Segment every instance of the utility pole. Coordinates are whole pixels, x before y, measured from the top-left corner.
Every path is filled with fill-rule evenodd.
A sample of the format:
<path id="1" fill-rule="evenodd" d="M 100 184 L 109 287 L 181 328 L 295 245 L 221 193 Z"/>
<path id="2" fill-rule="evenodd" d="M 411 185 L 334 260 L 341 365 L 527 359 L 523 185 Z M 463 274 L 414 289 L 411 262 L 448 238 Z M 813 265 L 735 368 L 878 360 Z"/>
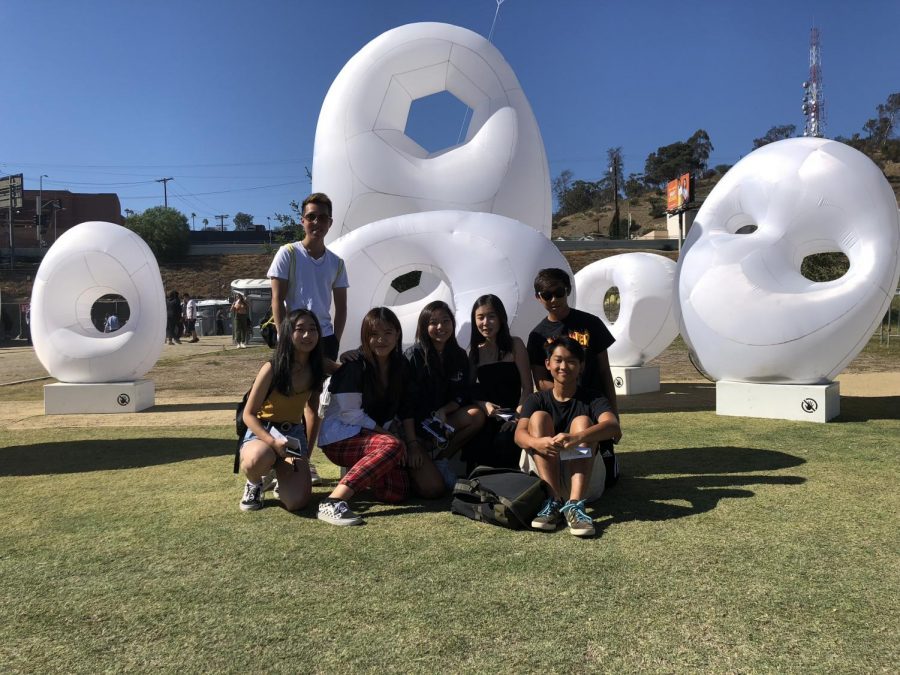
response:
<path id="1" fill-rule="evenodd" d="M 610 238 L 620 238 L 620 220 L 618 198 L 618 185 L 619 163 L 619 154 L 614 152 L 612 159 L 612 165 L 609 169 L 613 176 L 614 196 L 614 212 L 609 234 Z"/>
<path id="2" fill-rule="evenodd" d="M 154 182 L 160 182 L 163 184 L 164 192 L 164 206 L 168 209 L 167 198 L 167 182 L 175 179 L 169 176 L 168 178 L 164 178 L 158 179 Z"/>
<path id="3" fill-rule="evenodd" d="M 224 231 L 224 220 L 230 216 L 226 214 L 224 215 L 215 215 L 214 218 L 216 218 L 220 220 L 220 231 Z"/>
<path id="4" fill-rule="evenodd" d="M 40 175 L 39 188 L 37 219 L 37 232 L 38 248 L 41 249 L 41 240 L 43 203 L 42 198 L 42 187 L 43 177 L 50 177 L 45 174 Z"/>
<path id="5" fill-rule="evenodd" d="M 806 118 L 804 136 L 811 137 L 824 137 L 825 117 L 825 102 L 822 79 L 820 34 L 817 27 L 812 27 L 810 34 L 809 61 L 809 79 L 801 84 L 804 90 L 802 110 Z"/>

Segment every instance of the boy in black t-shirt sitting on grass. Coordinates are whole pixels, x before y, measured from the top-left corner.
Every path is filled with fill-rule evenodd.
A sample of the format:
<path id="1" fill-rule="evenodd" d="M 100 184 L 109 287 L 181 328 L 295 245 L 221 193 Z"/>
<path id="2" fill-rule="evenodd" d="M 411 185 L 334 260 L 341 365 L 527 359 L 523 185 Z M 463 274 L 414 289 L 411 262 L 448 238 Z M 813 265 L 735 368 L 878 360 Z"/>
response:
<path id="1" fill-rule="evenodd" d="M 592 519 L 583 511 L 593 471 L 599 442 L 610 440 L 616 443 L 621 437 L 621 429 L 608 401 L 599 393 L 578 384 L 578 379 L 584 367 L 585 351 L 577 341 L 567 336 L 553 338 L 547 345 L 545 365 L 553 380 L 552 388 L 534 393 L 525 401 L 515 433 L 515 440 L 530 456 L 540 477 L 550 486 L 551 494 L 532 523 L 533 528 L 554 531 L 564 515 L 571 534 L 578 536 L 591 536 L 595 532 Z M 569 482 L 568 502 L 562 502 L 564 482 Z M 597 469 L 603 470 L 603 461 L 597 463 Z"/>

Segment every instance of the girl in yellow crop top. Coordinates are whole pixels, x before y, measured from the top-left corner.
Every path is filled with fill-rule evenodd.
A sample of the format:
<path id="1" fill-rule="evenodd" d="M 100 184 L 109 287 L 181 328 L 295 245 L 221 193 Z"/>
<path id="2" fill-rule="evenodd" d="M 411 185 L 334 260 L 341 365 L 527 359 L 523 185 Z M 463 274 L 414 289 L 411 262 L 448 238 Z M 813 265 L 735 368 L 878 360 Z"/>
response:
<path id="1" fill-rule="evenodd" d="M 240 508 L 245 511 L 259 510 L 263 504 L 263 479 L 274 466 L 279 486 L 279 496 L 285 508 L 290 511 L 301 509 L 308 503 L 311 495 L 310 473 L 308 468 L 310 431 L 314 430 L 317 413 L 310 404 L 311 393 L 320 391 L 325 375 L 319 321 L 313 312 L 305 309 L 292 311 L 284 320 L 272 360 L 263 364 L 253 384 L 244 409 L 243 420 L 248 429 L 240 451 L 240 466 L 247 480 Z"/>

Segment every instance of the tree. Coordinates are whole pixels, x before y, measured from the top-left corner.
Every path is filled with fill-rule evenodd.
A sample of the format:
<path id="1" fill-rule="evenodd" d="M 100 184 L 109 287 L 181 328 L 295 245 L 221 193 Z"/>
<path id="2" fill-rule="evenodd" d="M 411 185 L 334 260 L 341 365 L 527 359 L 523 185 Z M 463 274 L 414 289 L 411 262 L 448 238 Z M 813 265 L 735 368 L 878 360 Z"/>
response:
<path id="1" fill-rule="evenodd" d="M 586 211 L 592 209 L 599 201 L 601 188 L 599 183 L 579 180 L 575 180 L 565 194 L 563 200 L 557 213 L 558 217 L 563 217 L 575 213 Z"/>
<path id="2" fill-rule="evenodd" d="M 622 147 L 616 147 L 607 149 L 608 165 L 608 175 L 611 182 L 611 189 L 614 206 L 614 210 L 609 229 L 609 237 L 618 239 L 623 237 L 618 202 L 621 188 L 624 184 Z"/>
<path id="3" fill-rule="evenodd" d="M 300 222 L 302 214 L 301 205 L 296 200 L 292 200 L 289 205 L 292 213 L 285 214 L 275 213 L 274 217 L 281 225 L 280 229 L 276 230 L 274 239 L 281 243 L 289 243 L 295 241 L 301 241 L 305 236 L 305 231 Z"/>
<path id="4" fill-rule="evenodd" d="M 193 232 L 194 228 L 195 220 L 196 217 L 196 213 L 192 212 L 190 216 L 191 218 L 191 229 Z"/>
<path id="5" fill-rule="evenodd" d="M 707 132 L 699 128 L 686 142 L 678 142 L 658 148 L 656 152 L 649 154 L 645 163 L 644 182 L 649 186 L 660 188 L 670 181 L 685 173 L 702 175 L 706 169 L 711 152 L 714 148 Z"/>
<path id="6" fill-rule="evenodd" d="M 209 224 L 209 220 L 206 218 L 205 217 L 202 221 L 204 228 L 205 231 L 208 228 Z"/>
<path id="7" fill-rule="evenodd" d="M 561 209 L 566 194 L 570 188 L 572 179 L 574 175 L 572 171 L 565 169 L 552 181 L 552 191 L 557 203 L 558 209 Z"/>
<path id="8" fill-rule="evenodd" d="M 125 227 L 135 232 L 146 242 L 156 257 L 162 260 L 179 258 L 187 254 L 189 243 L 189 231 L 187 217 L 176 209 L 162 206 L 158 206 L 147 209 L 143 213 L 130 215 L 125 221 Z"/>
<path id="9" fill-rule="evenodd" d="M 900 112 L 900 93 L 895 93 L 888 96 L 886 103 L 877 105 L 877 117 L 868 120 L 863 126 L 864 131 L 868 132 L 868 137 L 876 147 L 880 149 L 884 147 L 893 134 L 896 123 L 897 117 Z"/>
<path id="10" fill-rule="evenodd" d="M 647 187 L 643 180 L 643 174 L 634 173 L 630 173 L 624 184 L 624 191 L 627 198 L 632 199 L 639 197 L 647 192 Z"/>
<path id="11" fill-rule="evenodd" d="M 253 216 L 249 214 L 241 212 L 238 212 L 233 219 L 234 226 L 236 231 L 245 231 L 253 229 Z"/>
<path id="12" fill-rule="evenodd" d="M 714 148 L 707 132 L 703 129 L 699 129 L 688 139 L 687 144 L 692 148 L 692 172 L 698 174 L 705 172 L 711 152 Z"/>
<path id="13" fill-rule="evenodd" d="M 788 124 L 789 125 L 772 126 L 763 137 L 753 139 L 753 150 L 757 149 L 771 143 L 796 136 L 796 125 Z"/>

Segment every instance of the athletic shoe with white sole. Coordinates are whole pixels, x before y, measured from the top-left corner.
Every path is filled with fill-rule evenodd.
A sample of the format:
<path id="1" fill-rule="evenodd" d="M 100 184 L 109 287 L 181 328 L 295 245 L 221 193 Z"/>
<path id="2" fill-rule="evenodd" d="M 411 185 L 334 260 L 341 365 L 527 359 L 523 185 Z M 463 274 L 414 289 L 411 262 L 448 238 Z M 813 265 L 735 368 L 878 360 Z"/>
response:
<path id="1" fill-rule="evenodd" d="M 560 510 L 565 517 L 568 525 L 569 531 L 572 535 L 580 537 L 585 537 L 594 535 L 595 531 L 592 518 L 586 514 L 584 510 L 585 500 L 576 501 L 570 499 Z"/>
<path id="2" fill-rule="evenodd" d="M 363 519 L 353 513 L 345 501 L 324 501 L 319 504 L 317 518 L 334 525 L 345 526 L 359 525 L 363 523 Z"/>
<path id="3" fill-rule="evenodd" d="M 263 494 L 262 483 L 256 484 L 247 481 L 245 487 L 244 493 L 239 506 L 242 511 L 254 511 L 263 508 Z"/>
<path id="4" fill-rule="evenodd" d="M 531 526 L 535 529 L 547 531 L 554 531 L 557 527 L 561 518 L 560 508 L 562 506 L 561 502 L 549 496 L 545 501 L 541 509 L 532 521 Z"/>

